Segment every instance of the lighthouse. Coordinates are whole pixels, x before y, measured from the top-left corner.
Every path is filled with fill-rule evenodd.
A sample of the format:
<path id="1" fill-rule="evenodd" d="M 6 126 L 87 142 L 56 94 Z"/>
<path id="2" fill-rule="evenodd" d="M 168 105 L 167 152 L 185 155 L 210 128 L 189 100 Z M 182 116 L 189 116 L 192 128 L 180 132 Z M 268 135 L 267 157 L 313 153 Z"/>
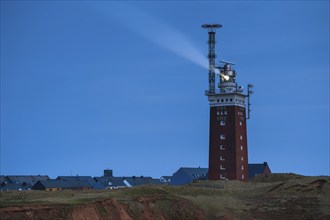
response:
<path id="1" fill-rule="evenodd" d="M 215 29 L 223 27 L 219 24 L 205 24 L 201 27 L 208 29 L 209 41 L 208 39 L 209 51 L 208 57 L 209 61 L 209 88 L 205 93 L 208 99 L 210 110 L 209 139 L 209 154 L 208 177 L 211 180 L 217 180 L 226 179 L 233 180 L 248 181 L 248 156 L 247 133 L 247 127 L 246 122 L 250 115 L 250 97 L 252 85 L 249 84 L 247 88 L 247 94 L 244 94 L 243 87 L 236 82 L 237 74 L 235 70 L 235 64 L 227 61 L 220 61 L 218 65 L 215 64 Z M 215 87 L 217 83 L 217 89 Z"/>

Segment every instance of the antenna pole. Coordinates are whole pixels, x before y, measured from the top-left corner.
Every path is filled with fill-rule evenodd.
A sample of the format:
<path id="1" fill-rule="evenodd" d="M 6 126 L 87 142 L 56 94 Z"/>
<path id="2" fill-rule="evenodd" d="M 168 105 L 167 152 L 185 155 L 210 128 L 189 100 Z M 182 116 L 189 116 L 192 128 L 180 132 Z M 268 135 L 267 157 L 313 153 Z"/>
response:
<path id="1" fill-rule="evenodd" d="M 252 88 L 255 87 L 251 84 L 248 84 L 248 88 L 246 89 L 248 89 L 247 94 L 248 108 L 248 112 L 247 119 L 250 119 L 251 105 L 250 101 L 250 97 L 254 92 L 253 93 Z"/>
<path id="2" fill-rule="evenodd" d="M 219 28 L 223 27 L 222 26 L 221 24 L 205 24 L 200 27 L 205 28 L 209 29 L 208 30 L 209 40 L 208 39 L 209 51 L 208 55 L 209 63 L 209 75 L 208 73 L 209 81 L 209 90 L 207 91 L 207 95 L 210 95 L 215 93 L 215 56 L 216 58 L 215 51 L 215 33 L 214 29 Z"/>

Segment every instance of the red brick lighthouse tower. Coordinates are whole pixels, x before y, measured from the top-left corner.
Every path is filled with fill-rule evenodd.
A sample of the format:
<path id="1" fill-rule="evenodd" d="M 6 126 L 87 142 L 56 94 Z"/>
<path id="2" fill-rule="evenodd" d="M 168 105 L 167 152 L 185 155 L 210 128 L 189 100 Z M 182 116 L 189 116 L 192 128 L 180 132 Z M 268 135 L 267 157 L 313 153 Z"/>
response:
<path id="1" fill-rule="evenodd" d="M 248 84 L 248 90 L 247 95 L 243 94 L 243 88 L 236 83 L 236 72 L 234 68 L 234 64 L 229 62 L 221 61 L 219 65 L 215 66 L 215 29 L 223 26 L 219 24 L 206 24 L 201 26 L 208 29 L 209 39 L 208 43 L 209 47 L 209 90 L 206 91 L 210 107 L 209 154 L 209 164 L 208 179 L 213 180 L 227 179 L 232 180 L 248 181 L 248 161 L 247 138 L 247 132 L 246 121 L 249 117 L 250 110 L 249 109 L 250 104 L 249 101 L 252 85 Z M 218 88 L 215 89 L 216 80 L 215 75 L 215 70 L 219 71 Z M 248 111 L 246 111 L 246 103 L 248 107 Z"/>

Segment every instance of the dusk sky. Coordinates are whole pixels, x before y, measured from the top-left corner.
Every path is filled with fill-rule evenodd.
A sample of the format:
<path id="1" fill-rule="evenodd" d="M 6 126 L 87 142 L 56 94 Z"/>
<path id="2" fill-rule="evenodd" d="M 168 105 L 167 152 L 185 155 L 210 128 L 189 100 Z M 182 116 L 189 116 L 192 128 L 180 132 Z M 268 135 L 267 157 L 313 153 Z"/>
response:
<path id="1" fill-rule="evenodd" d="M 82 175 L 101 176 L 106 168 L 113 169 L 115 176 L 153 176 L 171 175 L 181 167 L 208 167 L 209 121 L 209 105 L 204 92 L 208 89 L 207 46 L 208 34 L 200 25 L 207 23 L 219 23 L 224 26 L 216 31 L 216 60 L 228 60 L 236 63 L 237 82 L 246 88 L 248 83 L 254 84 L 254 93 L 251 98 L 252 106 L 251 119 L 247 121 L 249 163 L 268 162 L 272 172 L 291 173 L 306 175 L 329 175 L 329 1 L 141 1 L 1 1 L 1 175 L 48 175 L 53 178 L 62 175 Z"/>

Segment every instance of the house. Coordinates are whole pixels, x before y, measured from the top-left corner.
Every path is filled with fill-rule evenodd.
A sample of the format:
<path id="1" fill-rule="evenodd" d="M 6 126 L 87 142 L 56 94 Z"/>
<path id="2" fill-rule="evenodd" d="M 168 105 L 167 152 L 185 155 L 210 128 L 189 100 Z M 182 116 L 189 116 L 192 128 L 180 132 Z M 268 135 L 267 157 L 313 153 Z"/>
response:
<path id="1" fill-rule="evenodd" d="M 28 187 L 26 188 L 21 186 L 14 183 L 6 183 L 8 184 L 2 183 L 0 189 L 0 191 L 4 191 L 19 190 L 29 190 L 32 188 Z"/>
<path id="2" fill-rule="evenodd" d="M 77 190 L 82 190 L 91 189 L 91 185 L 87 182 L 83 180 L 77 179 L 71 178 L 73 179 L 60 179 L 42 180 L 38 181 L 32 188 L 32 189 L 37 190 L 54 191 L 58 191 L 66 189 Z"/>
<path id="3" fill-rule="evenodd" d="M 192 183 L 194 180 L 207 179 L 208 172 L 208 168 L 195 168 L 181 167 L 179 170 L 174 173 L 172 178 L 171 179 L 171 185 L 182 185 Z"/>
<path id="4" fill-rule="evenodd" d="M 148 185 L 167 185 L 169 184 L 160 181 L 160 179 L 157 179 L 151 178 L 151 181 L 150 179 Z"/>
<path id="5" fill-rule="evenodd" d="M 5 189 L 2 188 L 5 187 L 8 183 L 4 175 L 0 175 L 0 187 L 1 191 Z"/>
<path id="6" fill-rule="evenodd" d="M 161 176 L 160 178 L 160 182 L 168 184 L 172 183 L 171 182 L 171 180 L 172 176 Z"/>
<path id="7" fill-rule="evenodd" d="M 110 189 L 123 188 L 128 186 L 124 183 L 124 182 L 122 177 L 104 176 L 102 177 L 94 177 L 94 179 L 96 182 L 93 187 L 93 189 Z"/>
<path id="8" fill-rule="evenodd" d="M 147 177 L 141 176 L 139 177 L 134 176 L 130 177 L 123 177 L 124 180 L 123 181 L 127 186 L 128 187 L 132 187 L 144 185 L 163 185 L 163 183 L 158 179 L 154 179 L 151 177 Z"/>
<path id="9" fill-rule="evenodd" d="M 3 176 L 1 179 L 1 190 L 30 190 L 35 183 L 40 180 L 46 180 L 51 179 L 46 175 L 35 175 L 37 176 L 31 175 L 9 175 L 11 176 L 6 176 L 3 180 Z"/>
<path id="10" fill-rule="evenodd" d="M 87 182 L 89 184 L 89 188 L 93 188 L 94 184 L 96 183 L 95 179 L 94 179 L 90 176 L 59 176 L 55 179 L 60 180 L 79 180 Z"/>
<path id="11" fill-rule="evenodd" d="M 248 170 L 249 176 L 249 180 L 253 178 L 255 176 L 261 174 L 271 174 L 271 171 L 267 163 L 268 162 L 263 162 L 265 163 L 257 164 L 248 164 Z"/>
<path id="12" fill-rule="evenodd" d="M 142 177 L 131 176 L 133 177 L 123 177 L 124 181 L 125 184 L 129 187 L 139 186 L 144 185 L 150 185 L 150 180 L 153 178 L 149 177 L 145 177 L 141 176 Z"/>
<path id="13" fill-rule="evenodd" d="M 4 175 L 0 175 L 0 184 L 1 184 L 6 181 L 6 179 Z"/>
<path id="14" fill-rule="evenodd" d="M 96 182 L 96 183 L 93 188 L 94 189 L 113 189 L 127 187 L 132 187 L 144 185 L 157 185 L 164 184 L 158 179 L 154 179 L 150 177 L 144 177 L 142 176 L 138 177 L 134 176 L 130 177 L 118 177 L 108 176 L 105 176 L 101 177 L 93 177 Z"/>
<path id="15" fill-rule="evenodd" d="M 20 185 L 10 182 L 4 175 L 1 175 L 0 178 L 0 191 L 18 190 L 22 190 Z"/>

